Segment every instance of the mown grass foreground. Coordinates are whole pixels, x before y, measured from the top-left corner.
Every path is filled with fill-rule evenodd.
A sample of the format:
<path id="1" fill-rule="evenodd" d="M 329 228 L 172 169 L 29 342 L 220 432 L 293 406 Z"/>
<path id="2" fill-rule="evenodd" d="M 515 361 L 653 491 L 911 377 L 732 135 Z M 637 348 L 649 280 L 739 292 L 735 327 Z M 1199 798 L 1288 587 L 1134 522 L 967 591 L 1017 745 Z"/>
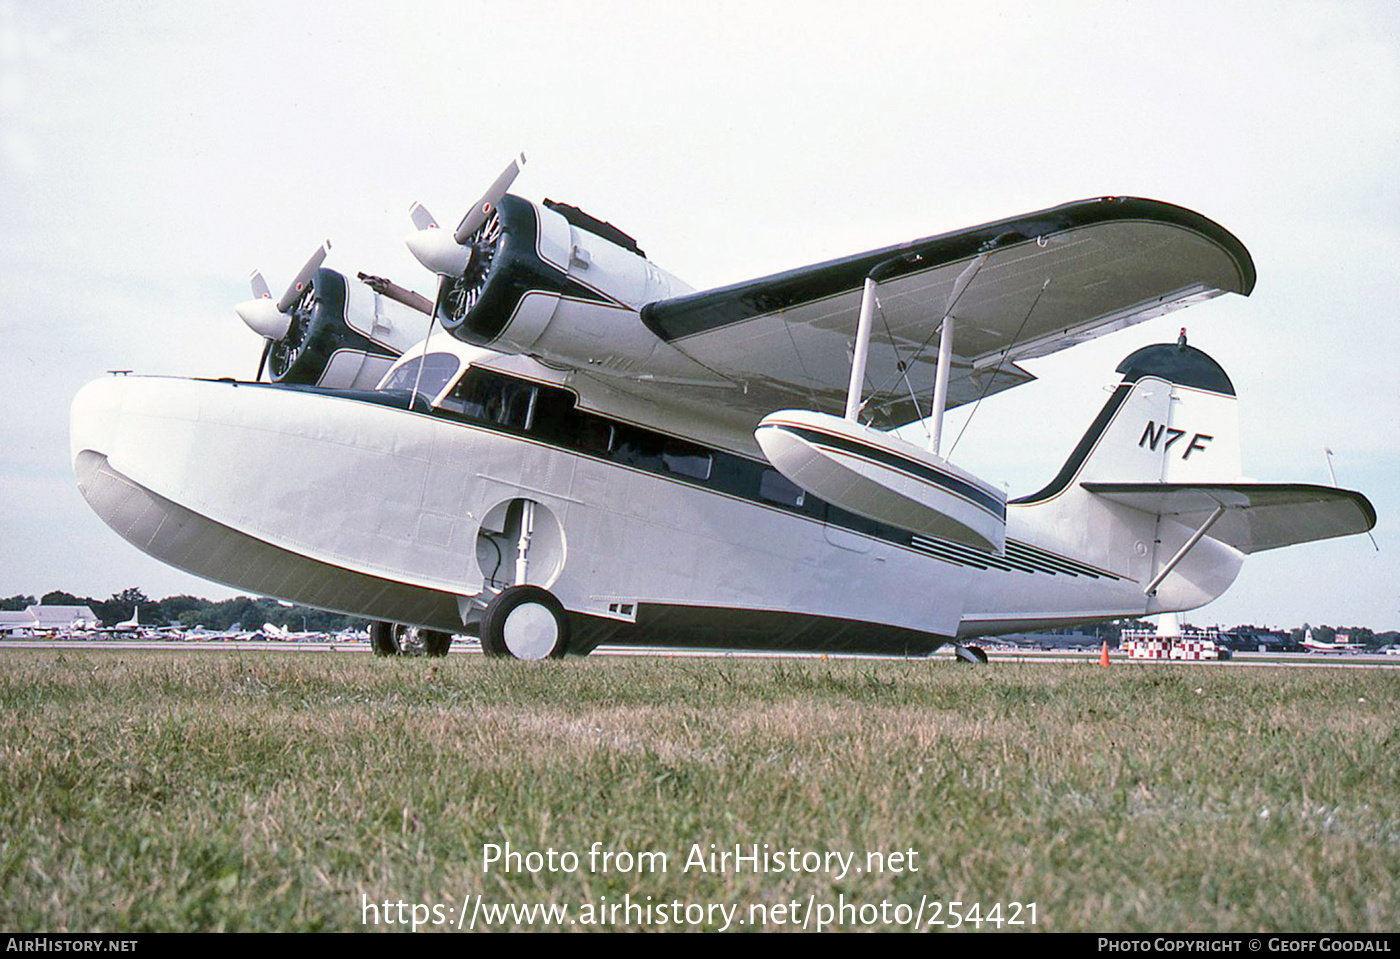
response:
<path id="1" fill-rule="evenodd" d="M 576 921 L 584 903 L 727 903 L 747 919 L 751 904 L 925 904 L 1035 903 L 1036 930 L 1370 931 L 1400 929 L 1400 679 L 1394 672 L 1192 666 L 995 665 L 987 669 L 928 662 L 603 659 L 527 665 L 455 656 L 443 661 L 380 661 L 361 655 L 273 652 L 5 651 L 0 661 L 0 930 L 41 931 L 404 929 L 403 923 L 366 925 L 364 903 L 435 904 L 452 929 L 463 903 L 566 903 Z M 846 874 L 682 869 L 695 845 L 823 852 L 915 852 L 900 869 Z M 575 871 L 486 868 L 484 846 L 509 842 L 512 850 L 578 854 Z M 592 844 L 607 852 L 666 853 L 668 870 L 650 869 L 589 869 Z M 717 928 L 656 921 L 622 920 L 601 928 Z M 785 928 L 798 915 L 779 913 L 735 928 Z M 900 928 L 857 920 L 840 928 Z M 558 928 L 538 918 L 504 924 Z"/>

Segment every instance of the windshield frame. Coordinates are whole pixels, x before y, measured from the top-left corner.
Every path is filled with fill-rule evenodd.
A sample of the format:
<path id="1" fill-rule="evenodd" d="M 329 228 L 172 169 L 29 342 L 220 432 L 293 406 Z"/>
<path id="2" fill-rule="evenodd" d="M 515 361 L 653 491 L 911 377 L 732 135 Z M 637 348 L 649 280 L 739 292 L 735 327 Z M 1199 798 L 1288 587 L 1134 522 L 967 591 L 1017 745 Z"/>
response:
<path id="1" fill-rule="evenodd" d="M 404 361 L 389 372 L 375 389 L 379 391 L 392 391 L 399 390 L 417 394 L 433 405 L 447 391 L 454 387 L 467 365 L 461 357 L 446 351 L 434 351 L 416 355 Z"/>

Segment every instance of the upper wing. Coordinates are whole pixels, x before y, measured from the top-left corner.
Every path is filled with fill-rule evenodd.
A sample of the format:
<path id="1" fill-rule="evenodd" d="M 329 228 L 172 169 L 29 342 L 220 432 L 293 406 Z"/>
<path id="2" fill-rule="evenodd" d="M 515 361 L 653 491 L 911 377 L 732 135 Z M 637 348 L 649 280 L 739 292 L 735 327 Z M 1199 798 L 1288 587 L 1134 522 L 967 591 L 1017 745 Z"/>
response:
<path id="1" fill-rule="evenodd" d="M 1223 227 L 1191 211 L 1158 201 L 1120 197 L 1084 201 L 708 291 L 655 302 L 642 309 L 642 319 L 657 336 L 726 378 L 741 382 L 754 400 L 836 413 L 842 412 L 864 277 L 876 270 L 879 294 L 867 372 L 867 412 L 878 426 L 894 426 L 928 415 L 941 320 L 950 309 L 955 321 L 954 363 L 949 388 L 950 408 L 1033 379 L 1016 361 L 1040 356 L 1225 292 L 1250 293 L 1256 280 L 1252 261 L 1245 247 Z"/>

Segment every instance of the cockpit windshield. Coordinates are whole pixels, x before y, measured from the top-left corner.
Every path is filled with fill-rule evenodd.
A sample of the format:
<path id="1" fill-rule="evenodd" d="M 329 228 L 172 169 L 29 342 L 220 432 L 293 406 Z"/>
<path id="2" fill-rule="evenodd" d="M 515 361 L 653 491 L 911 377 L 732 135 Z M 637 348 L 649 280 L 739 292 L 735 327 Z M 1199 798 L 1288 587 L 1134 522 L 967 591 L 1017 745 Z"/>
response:
<path id="1" fill-rule="evenodd" d="M 460 359 L 449 353 L 431 353 L 407 361 L 387 377 L 378 388 L 382 390 L 415 390 L 429 402 L 440 393 L 457 373 L 460 367 Z"/>

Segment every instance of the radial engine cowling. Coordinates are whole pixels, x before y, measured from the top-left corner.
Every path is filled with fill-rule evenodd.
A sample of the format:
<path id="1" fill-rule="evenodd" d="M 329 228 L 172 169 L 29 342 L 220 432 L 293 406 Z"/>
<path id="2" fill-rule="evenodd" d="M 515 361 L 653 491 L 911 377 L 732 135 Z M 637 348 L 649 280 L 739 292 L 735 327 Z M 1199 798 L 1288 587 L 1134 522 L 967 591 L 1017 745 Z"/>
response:
<path id="1" fill-rule="evenodd" d="M 526 354 L 568 365 L 623 375 L 634 371 L 691 376 L 707 373 L 654 335 L 640 320 L 640 308 L 647 303 L 692 291 L 689 286 L 652 264 L 619 232 L 617 243 L 590 230 L 587 214 L 548 201 L 542 205 L 506 194 L 487 221 L 462 244 L 466 268 L 459 274 L 441 277 L 436 314 L 444 329 L 465 342 L 502 352 Z"/>
<path id="2" fill-rule="evenodd" d="M 368 389 L 376 385 L 393 362 L 404 350 L 426 334 L 427 318 L 357 283 L 350 283 L 341 272 L 320 267 L 287 313 L 286 331 L 271 342 L 266 359 L 267 376 L 273 383 L 316 385 L 333 388 Z"/>

